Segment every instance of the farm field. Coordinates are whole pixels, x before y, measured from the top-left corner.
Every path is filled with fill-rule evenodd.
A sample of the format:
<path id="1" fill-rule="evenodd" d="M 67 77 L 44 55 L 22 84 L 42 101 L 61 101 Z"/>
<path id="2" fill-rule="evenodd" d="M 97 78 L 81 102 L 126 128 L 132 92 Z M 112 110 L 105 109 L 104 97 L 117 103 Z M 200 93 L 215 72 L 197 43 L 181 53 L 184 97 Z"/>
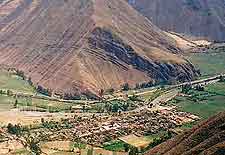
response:
<path id="1" fill-rule="evenodd" d="M 190 90 L 187 94 L 191 96 L 184 96 L 186 97 L 180 96 L 179 96 L 169 102 L 169 104 L 175 105 L 179 107 L 177 108 L 182 111 L 189 112 L 199 116 L 203 119 L 206 119 L 216 114 L 217 113 L 225 110 L 225 82 L 220 82 L 206 86 L 204 91 Z"/>
<path id="2" fill-rule="evenodd" d="M 0 120 L 1 126 L 7 126 L 10 121 L 12 124 L 31 125 L 36 125 L 41 123 L 41 118 L 46 121 L 54 121 L 59 122 L 63 119 L 68 119 L 74 117 L 73 108 L 76 109 L 76 116 L 82 116 L 82 112 L 86 112 L 91 115 L 95 113 L 115 113 L 123 111 L 128 111 L 143 106 L 146 101 L 150 102 L 165 93 L 165 89 L 152 90 L 152 88 L 148 88 L 144 89 L 124 91 L 120 97 L 115 96 L 115 100 L 104 101 L 100 101 L 96 104 L 88 104 L 85 100 L 82 102 L 78 101 L 75 103 L 71 103 L 35 98 L 20 96 L 8 96 L 5 94 L 0 94 Z M 142 135 L 142 136 L 131 135 L 111 140 L 110 139 L 106 143 L 102 143 L 101 148 L 92 148 L 88 147 L 84 149 L 75 148 L 73 143 L 69 142 L 55 143 L 47 142 L 43 144 L 41 149 L 49 154 L 55 155 L 59 155 L 63 154 L 67 155 L 74 154 L 78 150 L 79 154 L 84 155 L 89 154 L 98 155 L 102 154 L 107 155 L 126 155 L 125 151 L 128 149 L 139 148 L 139 153 L 142 152 L 142 153 L 164 141 L 170 136 L 167 132 L 159 131 L 159 133 Z M 218 112 L 225 110 L 225 82 L 219 82 L 207 86 L 204 91 L 198 91 L 193 89 L 188 92 L 187 96 L 179 96 L 169 102 L 169 105 L 176 105 L 179 111 L 189 112 L 199 116 L 204 120 Z M 0 89 L 5 90 L 10 90 L 16 93 L 34 94 L 36 93 L 32 86 L 27 82 L 18 76 L 1 70 L 0 79 Z M 203 72 L 203 77 L 208 75 L 217 74 L 216 67 L 214 71 L 213 66 L 209 66 L 213 68 L 208 71 Z M 207 60 L 205 56 L 200 55 L 199 57 L 205 57 L 203 61 L 196 61 L 195 65 L 199 62 L 199 66 L 203 67 Z M 193 123 L 188 123 L 177 128 L 182 130 L 193 126 Z M 17 154 L 30 154 L 26 150 L 20 149 L 14 153 Z M 83 106 L 87 106 L 87 109 L 83 109 Z M 75 150 L 75 152 L 71 152 L 71 148 Z M 76 107 L 82 107 L 78 110 Z M 55 149 L 60 147 L 62 149 Z M 167 99 L 168 97 L 163 96 Z"/>
<path id="3" fill-rule="evenodd" d="M 118 152 L 124 151 L 129 147 L 138 148 L 140 152 L 144 153 L 144 152 L 150 148 L 154 147 L 156 142 L 162 140 L 162 137 L 164 137 L 168 136 L 168 134 L 167 132 L 162 130 L 156 134 L 147 135 L 145 136 L 139 137 L 133 134 L 118 138 L 118 140 L 114 140 L 109 142 L 105 142 L 107 143 L 103 144 L 103 148 L 106 150 L 115 151 L 120 151 Z"/>
<path id="4" fill-rule="evenodd" d="M 0 111 L 7 111 L 14 108 L 26 109 L 36 109 L 42 112 L 46 112 L 47 111 L 52 113 L 55 112 L 65 112 L 71 110 L 72 106 L 78 105 L 80 104 L 67 103 L 55 101 L 46 100 L 33 98 L 24 97 L 20 97 L 16 98 L 11 96 L 1 95 L 0 96 Z M 17 102 L 16 108 L 15 106 L 15 102 Z"/>
<path id="5" fill-rule="evenodd" d="M 153 142 L 153 140 L 148 139 L 144 137 L 138 137 L 134 135 L 127 135 L 129 136 L 121 137 L 120 140 L 128 144 L 137 148 L 144 148 L 148 146 L 149 144 Z"/>
<path id="6" fill-rule="evenodd" d="M 17 92 L 25 93 L 30 94 L 34 94 L 35 92 L 34 88 L 33 87 L 29 85 L 29 83 L 24 80 L 20 77 L 10 72 L 3 70 L 0 69 L 0 89 L 7 90 L 9 90 Z"/>
<path id="7" fill-rule="evenodd" d="M 82 148 L 73 147 L 73 142 L 65 141 L 51 141 L 53 142 L 48 142 L 41 144 L 42 152 L 43 150 L 44 154 L 53 155 L 89 155 L 100 155 L 98 154 L 107 155 L 127 155 L 127 153 L 123 152 L 118 152 L 108 151 L 98 147 L 85 146 Z M 29 155 L 32 153 L 30 152 L 25 149 L 21 148 L 11 153 L 14 155 Z"/>
<path id="8" fill-rule="evenodd" d="M 194 53 L 190 54 L 187 58 L 196 66 L 196 68 L 200 69 L 202 75 L 201 78 L 210 76 L 211 75 L 219 74 L 221 73 L 225 73 L 225 52 L 215 52 L 210 53 L 206 52 L 208 53 Z"/>
<path id="9" fill-rule="evenodd" d="M 6 96 L 2 95 L 0 95 L 0 112 L 5 111 L 7 111 L 13 108 L 13 103 L 15 102 L 13 98 L 11 97 Z"/>
<path id="10" fill-rule="evenodd" d="M 103 144 L 103 148 L 106 150 L 117 151 L 124 151 L 125 149 L 125 144 L 127 144 L 122 141 L 118 140 L 113 140 L 115 141 L 106 142 L 108 143 Z"/>

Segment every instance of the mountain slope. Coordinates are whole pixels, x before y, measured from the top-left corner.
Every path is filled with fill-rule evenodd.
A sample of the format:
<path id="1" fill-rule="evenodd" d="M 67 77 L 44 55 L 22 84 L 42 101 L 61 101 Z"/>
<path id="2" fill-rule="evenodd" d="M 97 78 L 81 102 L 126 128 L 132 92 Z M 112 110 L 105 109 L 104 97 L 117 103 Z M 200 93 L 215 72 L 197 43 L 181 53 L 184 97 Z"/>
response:
<path id="1" fill-rule="evenodd" d="M 223 155 L 225 152 L 225 112 L 223 112 L 213 117 L 208 120 L 201 123 L 197 125 L 190 130 L 183 133 L 183 134 L 179 135 L 172 139 L 156 147 L 149 151 L 146 155 L 200 155 Z"/>
<path id="2" fill-rule="evenodd" d="M 46 88 L 50 88 L 54 91 L 60 93 L 79 93 L 88 92 L 97 93 L 99 89 L 118 88 L 121 84 L 128 83 L 132 85 L 136 83 L 154 80 L 166 81 L 171 79 L 184 80 L 189 80 L 196 75 L 194 67 L 189 63 L 176 55 L 182 51 L 176 45 L 175 41 L 160 30 L 145 18 L 138 13 L 123 0 L 112 1 L 110 0 L 17 0 L 13 1 L 9 0 L 3 0 L 0 4 L 0 14 L 2 15 L 0 19 L 0 64 L 5 64 L 23 70 L 27 76 L 31 77 L 33 82 Z"/>
<path id="3" fill-rule="evenodd" d="M 144 15 L 149 18 L 152 22 L 162 29 L 168 31 L 173 31 L 179 33 L 183 33 L 199 37 L 205 37 L 211 40 L 221 41 L 225 41 L 225 4 L 224 0 L 172 0 L 168 1 L 162 0 L 128 0 L 134 7 Z"/>

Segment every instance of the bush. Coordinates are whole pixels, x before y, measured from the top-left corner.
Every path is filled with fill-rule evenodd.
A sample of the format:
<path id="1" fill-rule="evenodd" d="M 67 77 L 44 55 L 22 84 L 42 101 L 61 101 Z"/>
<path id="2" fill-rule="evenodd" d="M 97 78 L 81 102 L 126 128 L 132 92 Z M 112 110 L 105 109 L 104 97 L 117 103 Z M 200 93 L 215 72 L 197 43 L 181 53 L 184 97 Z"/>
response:
<path id="1" fill-rule="evenodd" d="M 52 96 L 52 90 L 51 89 L 47 89 L 39 85 L 38 85 L 36 89 L 37 91 L 38 92 L 47 96 Z"/>
<path id="2" fill-rule="evenodd" d="M 30 76 L 28 79 L 28 83 L 32 86 L 33 86 L 33 83 Z"/>
<path id="3" fill-rule="evenodd" d="M 4 94 L 4 91 L 2 90 L 0 90 L 0 95 Z"/>
<path id="4" fill-rule="evenodd" d="M 131 147 L 129 153 L 129 155 L 138 155 L 139 152 L 137 148 L 135 147 Z"/>
<path id="5" fill-rule="evenodd" d="M 187 94 L 192 88 L 192 86 L 188 84 L 183 86 L 182 87 L 182 91 L 180 92 Z"/>
<path id="6" fill-rule="evenodd" d="M 200 85 L 198 85 L 194 88 L 198 91 L 204 91 L 204 87 Z"/>
<path id="7" fill-rule="evenodd" d="M 135 95 L 133 95 L 128 98 L 132 101 L 141 101 L 138 97 L 138 96 L 134 94 Z"/>
<path id="8" fill-rule="evenodd" d="M 116 104 L 113 104 L 112 108 L 112 112 L 118 112 L 119 111 L 119 107 L 118 103 L 114 103 Z"/>
<path id="9" fill-rule="evenodd" d="M 24 72 L 19 70 L 16 70 L 16 75 L 19 76 L 24 80 L 26 79 Z"/>
<path id="10" fill-rule="evenodd" d="M 17 135 L 18 136 L 22 135 L 23 131 L 29 130 L 27 128 L 23 128 L 21 125 L 17 124 L 18 125 L 14 125 L 10 123 L 7 125 L 7 132 L 11 134 Z"/>
<path id="11" fill-rule="evenodd" d="M 69 93 L 65 93 L 63 99 L 68 100 L 80 100 L 81 98 L 81 96 L 74 94 Z"/>
<path id="12" fill-rule="evenodd" d="M 12 96 L 13 94 L 14 93 L 10 90 L 7 90 L 7 96 Z"/>
<path id="13" fill-rule="evenodd" d="M 130 90 L 129 84 L 127 83 L 126 83 L 122 85 L 121 88 L 122 91 L 126 91 Z"/>
<path id="14" fill-rule="evenodd" d="M 135 89 L 138 89 L 147 88 L 151 87 L 155 85 L 154 81 L 148 81 L 150 82 L 145 82 L 140 84 L 138 83 L 136 84 Z"/>
<path id="15" fill-rule="evenodd" d="M 225 78 L 222 76 L 220 76 L 220 78 L 219 82 L 225 82 Z"/>

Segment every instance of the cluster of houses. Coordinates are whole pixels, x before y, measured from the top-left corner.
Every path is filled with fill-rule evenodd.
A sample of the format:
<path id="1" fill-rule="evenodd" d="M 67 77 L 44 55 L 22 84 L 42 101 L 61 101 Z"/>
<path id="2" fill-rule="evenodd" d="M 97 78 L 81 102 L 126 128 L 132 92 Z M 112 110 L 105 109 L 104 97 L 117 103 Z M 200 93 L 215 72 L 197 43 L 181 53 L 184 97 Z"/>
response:
<path id="1" fill-rule="evenodd" d="M 176 106 L 169 106 L 171 107 L 157 105 L 153 108 L 149 108 L 148 110 L 152 112 L 156 112 L 159 113 L 164 116 L 172 122 L 178 126 L 183 124 L 196 121 L 200 119 L 199 117 L 190 113 L 179 111 L 177 110 Z"/>
<path id="2" fill-rule="evenodd" d="M 161 130 L 169 130 L 173 128 L 182 123 L 182 121 L 187 122 L 187 120 L 182 118 L 189 118 L 192 122 L 190 114 L 190 118 L 188 113 L 180 113 L 174 110 L 169 111 L 165 110 L 157 111 L 150 111 L 146 109 L 140 112 L 129 114 L 120 114 L 113 116 L 109 115 L 94 117 L 81 117 L 78 121 L 78 119 L 71 118 L 70 122 L 74 127 L 69 131 L 74 135 L 75 135 L 83 141 L 89 144 L 100 145 L 108 141 L 115 139 L 119 137 L 128 135 L 133 134 L 141 136 L 158 133 Z"/>

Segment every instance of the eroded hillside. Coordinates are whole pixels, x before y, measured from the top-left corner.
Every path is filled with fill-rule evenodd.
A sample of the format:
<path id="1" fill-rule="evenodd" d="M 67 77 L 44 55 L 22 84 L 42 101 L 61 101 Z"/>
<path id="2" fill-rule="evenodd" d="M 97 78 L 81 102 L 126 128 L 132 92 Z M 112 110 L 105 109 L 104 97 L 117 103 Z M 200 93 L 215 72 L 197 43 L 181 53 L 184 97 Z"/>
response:
<path id="1" fill-rule="evenodd" d="M 172 0 L 168 1 L 162 0 L 128 0 L 134 7 L 144 15 L 149 18 L 152 22 L 162 29 L 168 31 L 172 31 L 182 33 L 199 37 L 206 37 L 207 39 L 219 41 L 225 41 L 225 4 L 224 0 Z"/>
<path id="2" fill-rule="evenodd" d="M 0 64 L 5 64 L 23 71 L 36 85 L 40 85 L 46 88 L 50 88 L 54 91 L 60 93 L 84 93 L 91 92 L 95 93 L 102 89 L 114 88 L 118 89 L 121 84 L 128 83 L 131 85 L 151 80 L 166 81 L 173 79 L 181 81 L 192 79 L 197 74 L 193 66 L 189 62 L 176 55 L 182 52 L 176 45 L 176 42 L 155 26 L 148 20 L 137 12 L 123 0 L 118 0 L 114 1 L 108 0 L 17 0 L 13 1 L 9 0 L 0 1 L 0 12 L 1 16 L 0 21 Z"/>
<path id="3" fill-rule="evenodd" d="M 210 118 L 210 119 L 199 124 L 194 127 L 190 130 L 183 133 L 168 141 L 157 146 L 145 154 L 148 155 L 156 155 L 154 154 L 163 155 L 220 155 L 224 154 L 225 150 L 225 112 L 224 112 L 215 116 Z"/>

